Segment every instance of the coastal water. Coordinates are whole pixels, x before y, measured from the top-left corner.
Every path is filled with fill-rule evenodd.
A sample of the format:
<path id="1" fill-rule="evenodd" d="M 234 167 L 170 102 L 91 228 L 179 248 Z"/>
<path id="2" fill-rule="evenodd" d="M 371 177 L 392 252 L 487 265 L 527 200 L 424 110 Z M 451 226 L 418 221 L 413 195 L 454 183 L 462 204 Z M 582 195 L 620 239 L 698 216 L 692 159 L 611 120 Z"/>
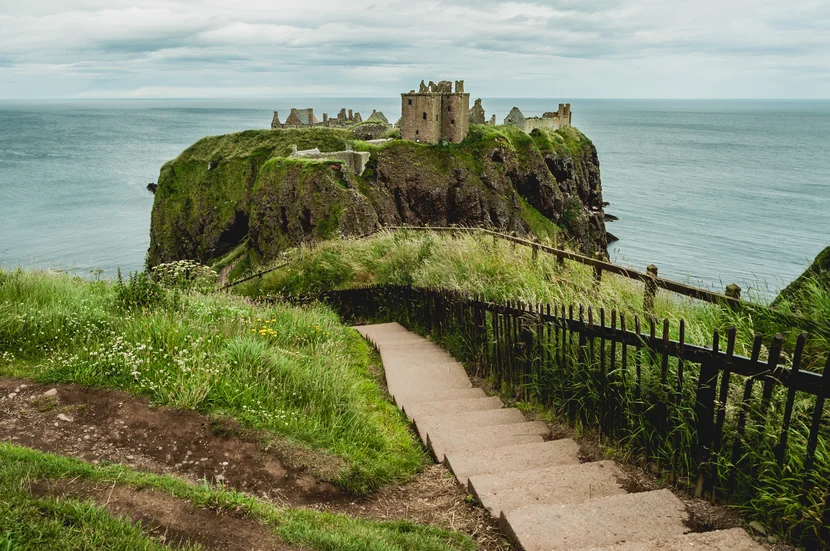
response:
<path id="1" fill-rule="evenodd" d="M 607 211 L 620 219 L 607 227 L 619 238 L 610 251 L 617 261 L 640 269 L 653 262 L 664 276 L 706 284 L 718 289 L 733 281 L 769 294 L 797 276 L 830 239 L 830 101 L 571 100 L 575 124 L 598 146 Z M 200 137 L 269 126 L 273 109 L 285 116 L 293 105 L 335 114 L 341 107 L 352 108 L 366 116 L 375 108 L 383 111 L 392 122 L 400 115 L 399 100 L 321 98 L 310 100 L 282 99 L 272 100 L 195 100 L 0 102 L 0 265 L 7 269 L 60 267 L 81 275 L 141 269 L 149 242 L 149 223 L 153 197 L 144 187 L 156 180 L 160 166 Z M 530 115 L 554 109 L 559 100 L 484 98 L 484 108 L 501 120 L 514 104 Z"/>

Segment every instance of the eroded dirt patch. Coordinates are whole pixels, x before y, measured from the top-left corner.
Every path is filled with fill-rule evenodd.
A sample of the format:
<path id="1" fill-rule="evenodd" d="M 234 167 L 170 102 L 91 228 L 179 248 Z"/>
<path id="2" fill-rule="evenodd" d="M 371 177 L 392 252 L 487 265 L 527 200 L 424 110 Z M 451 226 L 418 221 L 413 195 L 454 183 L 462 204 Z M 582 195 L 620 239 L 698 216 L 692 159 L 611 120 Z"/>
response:
<path id="1" fill-rule="evenodd" d="M 140 490 L 99 482 L 60 480 L 51 480 L 35 483 L 30 490 L 36 495 L 78 499 L 82 501 L 91 499 L 117 516 L 125 516 L 134 521 L 140 521 L 145 534 L 174 547 L 187 543 L 199 543 L 206 549 L 228 551 L 292 551 L 299 548 L 288 546 L 257 521 L 232 512 L 211 510 L 197 507 L 187 501 L 153 490 Z"/>
<path id="2" fill-rule="evenodd" d="M 314 507 L 323 510 L 344 513 L 352 516 L 384 520 L 404 519 L 423 524 L 429 524 L 466 533 L 474 539 L 479 550 L 486 551 L 504 551 L 511 548 L 507 543 L 497 524 L 484 508 L 473 502 L 448 469 L 442 465 L 431 464 L 413 480 L 405 484 L 383 488 L 371 495 L 345 503 L 331 503 Z"/>
<path id="3" fill-rule="evenodd" d="M 217 423 L 198 413 L 162 407 L 153 408 L 145 401 L 123 392 L 69 385 L 42 385 L 19 379 L 0 377 L 0 439 L 47 452 L 74 457 L 98 464 L 104 461 L 123 463 L 138 470 L 182 476 L 193 481 L 204 479 L 222 482 L 229 487 L 290 506 L 301 506 L 375 520 L 407 520 L 421 524 L 430 524 L 470 534 L 482 551 L 504 551 L 509 548 L 496 523 L 485 509 L 468 499 L 465 491 L 443 465 L 429 465 L 410 482 L 384 488 L 368 496 L 358 497 L 345 495 L 332 485 L 320 482 L 302 469 L 288 467 L 281 459 L 287 450 L 265 450 L 258 441 L 230 422 Z M 148 490 L 140 491 L 99 483 L 54 481 L 37 483 L 36 490 L 47 494 L 90 498 L 114 511 L 152 527 L 153 534 L 167 534 L 167 538 L 190 538 L 212 549 L 289 549 L 282 547 L 255 547 L 225 547 L 224 540 L 209 541 L 198 538 L 198 527 L 212 528 L 208 522 L 235 522 L 241 519 L 230 514 L 199 510 L 188 503 Z M 222 530 L 235 530 L 234 526 L 224 526 Z M 46 396 L 54 388 L 55 396 Z"/>
<path id="4" fill-rule="evenodd" d="M 287 466 L 280 457 L 228 420 L 214 420 L 194 412 L 164 407 L 152 408 L 146 401 L 123 392 L 70 385 L 45 386 L 18 379 L 0 378 L 0 439 L 40 450 L 81 459 L 96 464 L 106 461 L 125 464 L 136 469 L 163 474 L 175 474 L 194 481 L 206 479 L 270 500 L 292 505 L 301 505 L 323 501 L 346 499 L 334 485 L 316 479 L 303 469 Z M 337 472 L 340 460 L 332 457 L 331 471 Z"/>

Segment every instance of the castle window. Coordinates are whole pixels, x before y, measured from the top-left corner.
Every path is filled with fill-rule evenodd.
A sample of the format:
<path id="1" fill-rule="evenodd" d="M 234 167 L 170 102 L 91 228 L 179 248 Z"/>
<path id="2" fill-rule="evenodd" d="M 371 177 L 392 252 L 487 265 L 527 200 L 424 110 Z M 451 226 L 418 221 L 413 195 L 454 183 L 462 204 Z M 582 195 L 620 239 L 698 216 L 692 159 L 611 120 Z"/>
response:
<path id="1" fill-rule="evenodd" d="M 423 120 L 426 120 L 427 118 L 427 113 L 425 112 L 423 112 Z"/>
<path id="2" fill-rule="evenodd" d="M 408 105 L 412 105 L 412 99 L 408 99 Z"/>
<path id="3" fill-rule="evenodd" d="M 419 135 L 419 130 L 416 130 L 415 133 L 417 135 Z"/>
<path id="4" fill-rule="evenodd" d="M 452 111 L 452 107 L 453 106 L 449 105 L 447 107 L 448 112 L 451 112 Z"/>
<path id="5" fill-rule="evenodd" d="M 455 120 L 453 118 L 451 121 L 452 126 L 453 125 L 455 124 Z"/>
<path id="6" fill-rule="evenodd" d="M 438 121 L 439 119 L 437 112 L 435 115 L 435 121 Z"/>

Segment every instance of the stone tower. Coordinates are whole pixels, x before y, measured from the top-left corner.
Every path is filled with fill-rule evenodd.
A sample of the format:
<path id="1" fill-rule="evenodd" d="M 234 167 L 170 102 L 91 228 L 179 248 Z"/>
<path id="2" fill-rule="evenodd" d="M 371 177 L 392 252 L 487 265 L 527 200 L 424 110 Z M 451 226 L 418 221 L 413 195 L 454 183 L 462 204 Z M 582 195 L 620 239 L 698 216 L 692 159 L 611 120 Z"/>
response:
<path id="1" fill-rule="evenodd" d="M 455 92 L 451 81 L 442 81 L 437 84 L 431 81 L 427 86 L 422 80 L 419 90 L 401 94 L 402 102 L 400 128 L 401 138 L 424 143 L 437 143 L 442 140 L 454 143 L 458 143 L 466 137 L 469 127 L 469 94 L 464 92 L 464 81 L 455 81 Z"/>

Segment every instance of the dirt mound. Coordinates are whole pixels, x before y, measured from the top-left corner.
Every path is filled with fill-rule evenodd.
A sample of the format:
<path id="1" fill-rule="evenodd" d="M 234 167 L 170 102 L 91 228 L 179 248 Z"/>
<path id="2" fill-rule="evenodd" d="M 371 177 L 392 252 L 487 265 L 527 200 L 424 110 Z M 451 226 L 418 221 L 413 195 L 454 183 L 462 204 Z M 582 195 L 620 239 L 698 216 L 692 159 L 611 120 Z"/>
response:
<path id="1" fill-rule="evenodd" d="M 70 385 L 45 386 L 18 379 L 0 378 L 0 439 L 44 451 L 77 458 L 97 464 L 103 461 L 122 463 L 137 469 L 163 474 L 174 474 L 194 481 L 205 480 L 221 483 L 238 490 L 294 506 L 332 500 L 346 500 L 338 488 L 326 482 L 319 481 L 302 469 L 289 467 L 271 450 L 267 450 L 253 437 L 229 420 L 213 420 L 195 412 L 163 407 L 153 408 L 145 401 L 123 392 Z M 341 466 L 338 458 L 331 458 L 329 469 L 336 474 Z"/>

